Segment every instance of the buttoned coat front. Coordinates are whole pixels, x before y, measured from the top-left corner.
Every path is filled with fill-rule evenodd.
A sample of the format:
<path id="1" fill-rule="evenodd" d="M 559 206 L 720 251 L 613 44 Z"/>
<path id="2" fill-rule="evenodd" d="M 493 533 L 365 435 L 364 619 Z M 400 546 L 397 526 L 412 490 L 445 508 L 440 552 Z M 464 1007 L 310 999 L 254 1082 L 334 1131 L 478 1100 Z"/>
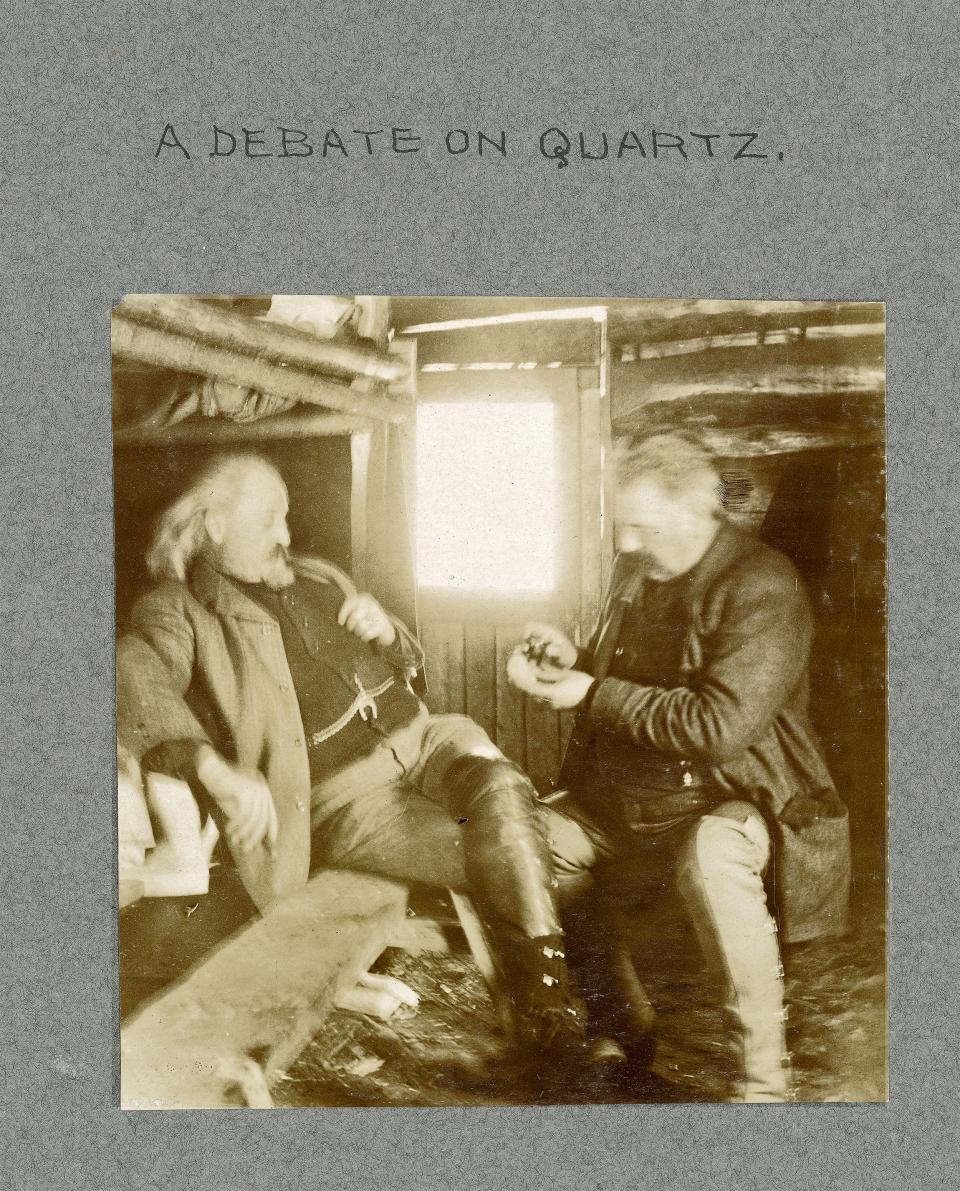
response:
<path id="1" fill-rule="evenodd" d="M 560 782 L 575 789 L 585 766 L 591 763 L 591 741 L 597 732 L 611 733 L 628 746 L 680 762 L 688 761 L 707 771 L 713 784 L 728 798 L 751 800 L 763 812 L 774 837 L 772 883 L 785 941 L 793 942 L 840 933 L 847 928 L 850 867 L 848 816 L 837 795 L 810 722 L 808 664 L 814 628 L 809 599 L 794 565 L 781 553 L 725 522 L 704 558 L 692 571 L 686 599 L 683 654 L 679 686 L 669 689 L 642 685 L 607 676 L 627 610 L 642 615 L 643 579 L 621 559 L 596 631 L 577 664 L 601 679 L 586 713 L 578 718 Z M 786 807 L 804 807 L 806 822 L 799 824 Z"/>

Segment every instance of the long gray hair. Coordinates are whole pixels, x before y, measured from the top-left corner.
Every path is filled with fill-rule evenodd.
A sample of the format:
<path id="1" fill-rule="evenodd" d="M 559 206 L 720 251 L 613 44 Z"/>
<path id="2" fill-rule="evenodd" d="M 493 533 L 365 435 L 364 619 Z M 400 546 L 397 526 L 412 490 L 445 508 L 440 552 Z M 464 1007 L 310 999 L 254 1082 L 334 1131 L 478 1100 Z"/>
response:
<path id="1" fill-rule="evenodd" d="M 235 497 L 245 478 L 254 470 L 266 471 L 280 479 L 279 473 L 265 458 L 252 453 L 219 454 L 204 465 L 181 496 L 159 516 L 145 557 L 148 573 L 155 579 L 173 579 L 184 581 L 191 565 L 206 541 L 205 517 L 210 512 L 224 507 Z"/>

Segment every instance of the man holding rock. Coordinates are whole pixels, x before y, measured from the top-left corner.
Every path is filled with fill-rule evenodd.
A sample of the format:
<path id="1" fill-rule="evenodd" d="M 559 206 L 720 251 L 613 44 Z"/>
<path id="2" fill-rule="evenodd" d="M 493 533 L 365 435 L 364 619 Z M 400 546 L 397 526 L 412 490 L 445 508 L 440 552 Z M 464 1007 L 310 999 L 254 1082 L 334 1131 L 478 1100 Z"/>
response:
<path id="1" fill-rule="evenodd" d="M 579 842 L 567 831 L 564 851 L 599 874 L 593 909 L 607 923 L 616 917 L 629 887 L 647 900 L 672 888 L 680 892 L 706 957 L 722 982 L 738 1043 L 740 1079 L 735 1098 L 753 1101 L 786 1099 L 789 1089 L 784 1033 L 785 1015 L 777 920 L 788 943 L 844 932 L 850 874 L 848 823 L 810 725 L 808 664 L 813 628 L 809 599 L 789 559 L 728 523 L 722 514 L 722 480 L 708 451 L 684 434 L 664 433 L 636 442 L 620 459 L 615 519 L 618 560 L 600 623 L 587 649 L 579 649 L 552 625 L 529 625 L 526 649 L 514 652 L 508 670 L 514 685 L 556 710 L 577 709 L 576 727 L 560 783 L 570 789 L 562 810 L 579 824 Z M 613 940 L 595 935 L 586 978 L 604 990 L 622 988 L 620 1030 L 625 1042 L 642 1045 L 635 1016 L 638 988 L 622 978 L 630 960 Z"/>

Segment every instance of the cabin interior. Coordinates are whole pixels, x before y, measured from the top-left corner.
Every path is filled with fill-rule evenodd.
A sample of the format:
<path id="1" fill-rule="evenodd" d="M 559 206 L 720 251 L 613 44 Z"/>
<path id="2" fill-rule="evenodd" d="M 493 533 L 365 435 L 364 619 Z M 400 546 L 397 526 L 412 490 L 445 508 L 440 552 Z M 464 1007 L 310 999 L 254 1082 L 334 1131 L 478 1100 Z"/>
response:
<path id="1" fill-rule="evenodd" d="M 555 784 L 572 719 L 527 701 L 505 681 L 505 660 L 528 619 L 550 619 L 582 642 L 589 635 L 613 559 L 612 504 L 614 453 L 618 440 L 657 428 L 695 429 L 721 459 L 727 515 L 791 556 L 809 586 L 816 614 L 812 709 L 835 780 L 851 812 L 857 894 L 883 901 L 886 845 L 884 427 L 884 309 L 877 303 L 450 297 L 136 296 L 121 301 L 113 313 L 117 628 L 122 632 L 132 602 L 146 582 L 142 556 L 154 519 L 204 456 L 226 449 L 254 450 L 274 460 L 288 484 L 294 549 L 331 559 L 419 632 L 427 657 L 425 698 L 432 711 L 469 713 L 548 795 Z M 211 886 L 216 915 L 139 901 L 121 912 L 121 1000 L 124 1013 L 196 962 L 248 913 L 239 891 Z"/>

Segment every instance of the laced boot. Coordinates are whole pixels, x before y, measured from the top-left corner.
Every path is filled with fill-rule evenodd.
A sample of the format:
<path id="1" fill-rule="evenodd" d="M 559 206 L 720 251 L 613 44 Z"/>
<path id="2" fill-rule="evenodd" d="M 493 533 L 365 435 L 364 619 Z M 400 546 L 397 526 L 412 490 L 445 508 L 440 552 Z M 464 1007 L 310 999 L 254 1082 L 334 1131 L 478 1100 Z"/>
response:
<path id="1" fill-rule="evenodd" d="M 563 917 L 566 930 L 568 961 L 575 979 L 588 1007 L 591 1036 L 597 1041 L 597 1055 L 609 1054 L 608 1063 L 618 1063 L 614 1046 L 621 1052 L 619 1061 L 639 1070 L 649 1068 L 654 1056 L 656 1013 L 638 976 L 629 948 L 622 936 L 622 925 L 619 916 L 606 910 L 599 901 L 584 907 L 575 907 Z"/>
<path id="2" fill-rule="evenodd" d="M 513 937 L 498 948 L 502 964 L 504 991 L 512 1004 L 515 1043 L 521 1063 L 531 1076 L 541 1080 L 584 1061 L 586 1054 L 586 1011 L 584 1003 L 573 986 L 568 972 L 562 934 L 554 933 L 533 938 Z"/>

